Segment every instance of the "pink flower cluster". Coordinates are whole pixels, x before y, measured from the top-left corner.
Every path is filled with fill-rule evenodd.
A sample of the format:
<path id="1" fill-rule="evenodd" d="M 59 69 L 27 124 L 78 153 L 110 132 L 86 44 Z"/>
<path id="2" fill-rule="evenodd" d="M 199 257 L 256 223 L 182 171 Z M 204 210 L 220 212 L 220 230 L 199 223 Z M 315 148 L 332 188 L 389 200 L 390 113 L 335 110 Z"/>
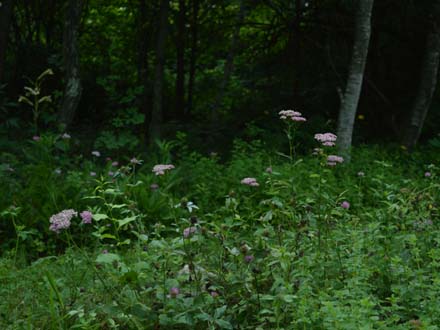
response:
<path id="1" fill-rule="evenodd" d="M 301 113 L 293 110 L 283 110 L 279 112 L 280 118 L 281 119 L 285 120 L 289 120 L 297 122 L 305 122 L 306 120 L 302 115 Z"/>
<path id="2" fill-rule="evenodd" d="M 343 157 L 342 157 L 335 155 L 329 155 L 327 158 L 327 165 L 331 166 L 335 166 L 338 163 L 342 163 L 344 161 Z"/>
<path id="3" fill-rule="evenodd" d="M 174 165 L 170 164 L 159 164 L 154 166 L 152 172 L 153 172 L 157 175 L 164 175 L 165 173 L 165 171 L 170 170 L 175 168 Z"/>
<path id="4" fill-rule="evenodd" d="M 49 220 L 51 224 L 49 228 L 49 230 L 56 232 L 58 234 L 61 230 L 69 228 L 71 224 L 71 219 L 78 214 L 75 210 L 71 209 L 67 209 L 57 214 L 51 216 L 50 220 Z"/>
<path id="5" fill-rule="evenodd" d="M 184 238 L 189 238 L 192 234 L 196 233 L 197 229 L 195 226 L 190 226 L 192 227 L 188 227 L 183 230 L 183 234 Z"/>
<path id="6" fill-rule="evenodd" d="M 85 224 L 90 224 L 92 221 L 92 216 L 93 216 L 91 212 L 89 211 L 84 211 L 80 213 L 80 217 L 82 218 L 82 223 Z"/>
<path id="7" fill-rule="evenodd" d="M 325 146 L 335 146 L 335 141 L 337 140 L 337 136 L 335 134 L 331 133 L 326 133 L 322 134 L 315 134 L 314 138 Z"/>
<path id="8" fill-rule="evenodd" d="M 258 187 L 259 185 L 259 184 L 256 179 L 257 178 L 246 177 L 248 178 L 245 178 L 241 180 L 241 184 L 247 185 L 249 186 Z"/>

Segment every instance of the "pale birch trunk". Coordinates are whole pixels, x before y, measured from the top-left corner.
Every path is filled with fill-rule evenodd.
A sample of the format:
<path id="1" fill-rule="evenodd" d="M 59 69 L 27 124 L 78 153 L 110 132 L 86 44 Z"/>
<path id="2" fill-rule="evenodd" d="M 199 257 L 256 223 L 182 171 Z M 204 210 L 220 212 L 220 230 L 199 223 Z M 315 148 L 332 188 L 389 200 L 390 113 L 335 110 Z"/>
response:
<path id="1" fill-rule="evenodd" d="M 354 42 L 351 61 L 349 68 L 347 81 L 345 90 L 342 97 L 339 115 L 337 132 L 338 138 L 338 148 L 340 153 L 345 157 L 346 161 L 350 161 L 350 150 L 352 143 L 353 128 L 363 81 L 364 72 L 368 51 L 371 29 L 371 15 L 374 0 L 358 0 L 358 7 L 356 12 Z"/>

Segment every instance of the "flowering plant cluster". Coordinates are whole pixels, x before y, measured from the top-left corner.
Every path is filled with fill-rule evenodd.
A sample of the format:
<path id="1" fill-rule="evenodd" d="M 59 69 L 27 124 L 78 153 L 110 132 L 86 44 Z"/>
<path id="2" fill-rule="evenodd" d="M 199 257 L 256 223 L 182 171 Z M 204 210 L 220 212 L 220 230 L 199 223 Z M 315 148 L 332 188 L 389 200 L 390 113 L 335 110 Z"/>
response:
<path id="1" fill-rule="evenodd" d="M 153 167 L 152 172 L 156 174 L 155 175 L 163 175 L 166 173 L 164 172 L 175 168 L 174 165 L 170 164 L 158 164 Z"/>
<path id="2" fill-rule="evenodd" d="M 295 122 L 305 122 L 306 120 L 306 118 L 302 116 L 302 113 L 297 111 L 291 110 L 283 110 L 279 112 L 280 118 L 280 119 L 285 120 L 289 120 Z"/>
<path id="3" fill-rule="evenodd" d="M 78 212 L 72 209 L 67 209 L 51 216 L 49 220 L 50 224 L 49 229 L 50 230 L 58 234 L 63 230 L 67 229 L 71 226 L 71 222 L 72 218 L 78 216 Z M 83 224 L 90 224 L 92 221 L 92 213 L 89 211 L 84 211 L 80 213 L 80 215 Z"/>
<path id="4" fill-rule="evenodd" d="M 241 184 L 250 186 L 254 187 L 258 187 L 259 185 L 259 184 L 256 179 L 257 178 L 248 177 L 246 178 L 245 178 L 241 180 Z"/>
<path id="5" fill-rule="evenodd" d="M 337 136 L 335 134 L 331 133 L 325 133 L 321 134 L 319 133 L 320 134 L 315 134 L 314 138 L 318 141 L 322 143 L 323 146 L 328 146 L 330 147 L 335 146 L 335 141 L 337 140 Z"/>

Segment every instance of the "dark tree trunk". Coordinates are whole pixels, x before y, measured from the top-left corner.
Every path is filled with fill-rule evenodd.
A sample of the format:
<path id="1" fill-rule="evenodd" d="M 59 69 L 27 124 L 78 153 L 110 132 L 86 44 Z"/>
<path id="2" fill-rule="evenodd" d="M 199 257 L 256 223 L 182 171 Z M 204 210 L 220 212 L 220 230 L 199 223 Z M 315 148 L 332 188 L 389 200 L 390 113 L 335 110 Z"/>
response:
<path id="1" fill-rule="evenodd" d="M 185 111 L 185 42 L 186 9 L 186 5 L 185 0 L 179 0 L 179 10 L 177 18 L 177 33 L 176 44 L 177 66 L 176 89 L 176 95 L 175 110 L 176 118 L 182 118 Z"/>
<path id="2" fill-rule="evenodd" d="M 224 99 L 225 94 L 227 90 L 228 85 L 233 72 L 234 64 L 234 58 L 239 44 L 240 38 L 240 30 L 243 24 L 245 16 L 245 0 L 240 0 L 240 6 L 239 11 L 237 14 L 237 19 L 235 27 L 233 33 L 229 50 L 226 58 L 226 62 L 224 67 L 223 78 L 220 84 L 218 92 L 213 106 L 211 112 L 211 125 L 213 130 L 218 120 L 218 110 L 222 107 Z"/>
<path id="3" fill-rule="evenodd" d="M 346 161 L 350 162 L 350 150 L 352 143 L 353 128 L 361 90 L 368 51 L 371 29 L 371 17 L 374 0 L 358 0 L 358 6 L 355 19 L 355 29 L 354 42 L 351 61 L 345 91 L 342 97 L 339 114 L 337 134 L 338 136 L 338 147 L 341 154 L 345 157 Z"/>
<path id="4" fill-rule="evenodd" d="M 4 72 L 6 57 L 6 53 L 8 42 L 9 31 L 11 19 L 12 11 L 12 0 L 6 0 L 1 2 L 0 11 L 0 83 L 2 83 L 4 78 Z"/>
<path id="5" fill-rule="evenodd" d="M 188 92 L 188 98 L 186 110 L 188 111 L 184 115 L 188 115 L 191 113 L 193 106 L 194 89 L 196 68 L 197 55 L 198 35 L 198 20 L 200 5 L 200 0 L 192 0 L 192 10 L 191 33 L 191 44 L 190 65 L 189 69 Z"/>
<path id="6" fill-rule="evenodd" d="M 138 71 L 138 83 L 143 89 L 142 94 L 138 98 L 138 104 L 140 112 L 144 115 L 145 120 L 141 132 L 141 138 L 144 142 L 148 132 L 148 126 L 150 122 L 151 114 L 149 105 L 148 90 L 149 86 L 148 79 L 148 49 L 149 41 L 147 9 L 146 0 L 139 0 L 138 9 L 137 33 L 138 55 L 137 61 Z"/>
<path id="7" fill-rule="evenodd" d="M 421 133 L 425 119 L 429 109 L 436 86 L 439 66 L 440 50 L 440 27 L 438 22 L 436 19 L 432 19 L 428 33 L 427 32 L 425 51 L 421 66 L 419 84 L 416 97 L 413 104 L 409 121 L 403 137 L 403 145 L 407 147 L 410 151 L 416 145 Z M 436 4 L 440 10 L 440 1 L 436 0 Z"/>
<path id="8" fill-rule="evenodd" d="M 59 122 L 66 127 L 69 127 L 73 120 L 81 98 L 82 88 L 80 77 L 80 68 L 78 48 L 78 31 L 80 22 L 82 7 L 82 1 L 78 0 L 69 0 L 67 4 L 64 30 L 63 53 L 66 86 L 64 92 L 63 103 L 59 115 Z"/>
<path id="9" fill-rule="evenodd" d="M 163 85 L 164 75 L 165 53 L 165 48 L 168 31 L 168 22 L 169 0 L 162 0 L 160 6 L 158 35 L 156 45 L 156 60 L 153 91 L 153 103 L 152 116 L 150 124 L 150 142 L 153 143 L 156 139 L 160 139 L 161 135 L 161 127 L 163 119 Z"/>

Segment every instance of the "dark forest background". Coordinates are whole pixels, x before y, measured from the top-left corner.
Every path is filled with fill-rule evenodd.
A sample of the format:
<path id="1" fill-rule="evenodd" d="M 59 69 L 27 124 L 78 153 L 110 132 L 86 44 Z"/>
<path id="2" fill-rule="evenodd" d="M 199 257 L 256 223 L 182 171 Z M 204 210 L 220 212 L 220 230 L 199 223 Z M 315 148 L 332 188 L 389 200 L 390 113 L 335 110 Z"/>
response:
<path id="1" fill-rule="evenodd" d="M 115 0 L 111 1 L 95 0 L 68 1 L 52 0 L 2 0 L 0 10 L 0 118 L 3 149 L 12 141 L 29 137 L 41 131 L 59 129 L 83 138 L 85 146 L 117 151 L 144 148 L 154 139 L 174 138 L 177 132 L 186 132 L 191 145 L 205 151 L 226 151 L 232 139 L 259 137 L 275 143 L 281 139 L 277 113 L 282 109 L 294 109 L 302 112 L 308 119 L 308 130 L 315 132 L 319 128 L 335 129 L 352 53 L 358 1 L 342 0 L 220 0 Z M 406 127 L 414 107 L 414 100 L 420 91 L 423 60 L 428 50 L 427 36 L 438 20 L 436 1 L 424 0 L 381 0 L 374 3 L 371 19 L 371 36 L 354 131 L 354 144 L 392 142 L 403 144 Z M 54 74 L 47 76 L 41 86 L 41 95 L 51 95 L 51 102 L 42 102 L 36 133 L 29 104 L 16 101 L 40 74 L 50 68 Z M 421 142 L 438 141 L 440 111 L 437 90 L 433 96 L 421 136 Z M 69 78 L 78 88 L 69 94 Z"/>

